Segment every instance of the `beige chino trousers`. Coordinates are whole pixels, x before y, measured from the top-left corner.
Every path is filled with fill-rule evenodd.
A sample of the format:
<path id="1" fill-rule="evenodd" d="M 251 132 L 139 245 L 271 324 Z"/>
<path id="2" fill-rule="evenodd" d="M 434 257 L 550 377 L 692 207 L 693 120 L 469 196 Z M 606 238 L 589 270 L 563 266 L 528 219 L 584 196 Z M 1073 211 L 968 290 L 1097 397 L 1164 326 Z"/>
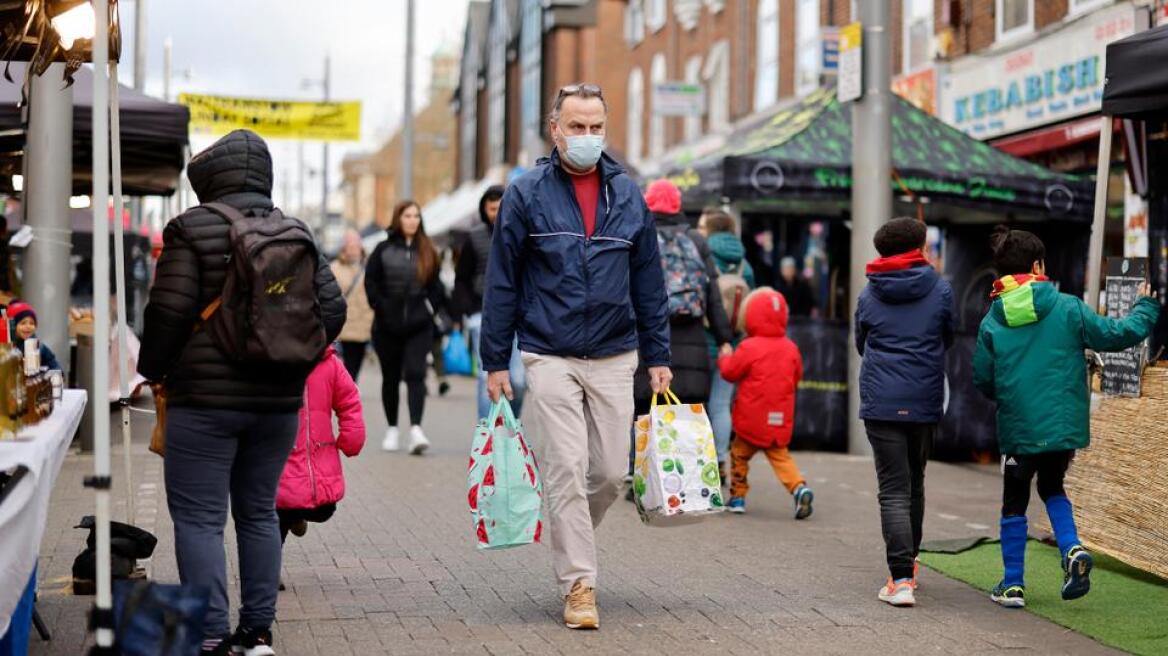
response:
<path id="1" fill-rule="evenodd" d="M 598 571 L 594 532 L 608 509 L 617 498 L 627 470 L 633 412 L 633 378 L 638 362 L 637 352 L 632 352 L 596 360 L 522 353 L 528 386 L 524 407 L 533 414 L 535 432 L 533 440 L 543 482 L 547 525 L 553 556 L 553 564 L 561 594 L 566 595 L 577 580 L 583 580 L 586 586 L 595 587 Z"/>

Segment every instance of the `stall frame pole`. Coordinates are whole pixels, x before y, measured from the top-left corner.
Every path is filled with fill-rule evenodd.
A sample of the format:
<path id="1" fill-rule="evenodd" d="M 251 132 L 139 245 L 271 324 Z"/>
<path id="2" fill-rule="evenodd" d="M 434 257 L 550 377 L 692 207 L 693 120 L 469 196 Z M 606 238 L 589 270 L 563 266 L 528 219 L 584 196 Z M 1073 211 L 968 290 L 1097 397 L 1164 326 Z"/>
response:
<path id="1" fill-rule="evenodd" d="M 1112 117 L 1105 115 L 1100 118 L 1100 132 L 1093 220 L 1089 244 L 1087 265 L 1085 301 L 1093 310 L 1098 310 L 1100 303 L 1100 282 L 1102 266 L 1104 236 L 1108 195 L 1113 131 L 1112 126 L 1113 121 Z"/>
<path id="2" fill-rule="evenodd" d="M 117 63 L 112 61 L 109 65 L 110 91 L 110 118 L 112 185 L 114 201 L 114 251 L 115 285 L 118 323 L 117 328 L 118 375 L 120 416 L 122 433 L 127 523 L 133 525 L 135 521 L 135 500 L 132 470 L 132 439 L 129 392 L 128 387 L 130 361 L 128 347 L 126 303 L 124 228 L 123 215 L 125 210 L 122 186 L 120 134 L 120 105 Z"/>

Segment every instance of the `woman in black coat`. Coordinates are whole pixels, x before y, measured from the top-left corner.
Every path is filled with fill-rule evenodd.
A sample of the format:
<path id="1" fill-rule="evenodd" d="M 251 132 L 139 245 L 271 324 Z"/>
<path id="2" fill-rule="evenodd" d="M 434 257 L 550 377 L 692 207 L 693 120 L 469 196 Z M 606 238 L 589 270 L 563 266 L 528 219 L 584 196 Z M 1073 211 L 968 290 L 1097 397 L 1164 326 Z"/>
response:
<path id="1" fill-rule="evenodd" d="M 400 433 L 397 427 L 400 383 L 405 379 L 411 427 L 409 452 L 418 456 L 428 448 L 429 442 L 421 428 L 426 394 L 425 377 L 437 316 L 445 317 L 446 295 L 438 276 L 440 263 L 437 252 L 425 232 L 419 205 L 413 201 L 403 201 L 395 207 L 387 239 L 378 245 L 368 260 L 365 278 L 367 297 L 374 311 L 373 342 L 382 370 L 382 401 L 389 427 L 382 445 L 384 451 L 398 450 Z"/>

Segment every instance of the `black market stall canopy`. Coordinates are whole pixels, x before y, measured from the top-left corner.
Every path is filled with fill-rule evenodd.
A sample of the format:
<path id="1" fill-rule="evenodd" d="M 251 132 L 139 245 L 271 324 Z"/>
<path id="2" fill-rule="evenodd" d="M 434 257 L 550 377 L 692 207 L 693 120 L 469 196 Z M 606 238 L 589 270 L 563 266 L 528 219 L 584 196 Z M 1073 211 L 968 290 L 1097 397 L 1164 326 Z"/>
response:
<path id="1" fill-rule="evenodd" d="M 1168 24 L 1157 28 L 1138 33 L 1108 45 L 1106 61 L 1106 79 L 1102 104 L 1103 115 L 1130 118 L 1139 118 L 1154 114 L 1168 112 Z"/>
<path id="2" fill-rule="evenodd" d="M 850 104 L 840 105 L 832 88 L 822 88 L 796 103 L 732 134 L 723 148 L 684 167 L 676 167 L 668 177 L 681 187 L 686 208 L 695 208 L 727 198 L 749 211 L 777 210 L 794 212 L 845 212 L 851 196 L 852 125 Z M 927 207 L 958 206 L 999 216 L 1007 214 L 1018 220 L 1048 218 L 1090 222 L 1094 190 L 1090 179 L 1057 173 L 1009 155 L 968 136 L 893 95 L 892 112 L 894 179 L 889 181 L 891 193 L 929 201 Z"/>
<path id="3" fill-rule="evenodd" d="M 162 101 L 119 85 L 123 183 L 124 192 L 131 196 L 154 195 L 168 195 L 174 192 L 184 161 L 184 150 L 188 143 L 189 110 L 184 106 Z M 12 191 L 10 182 L 12 174 L 20 174 L 26 135 L 26 126 L 20 105 L 27 64 L 11 62 L 9 70 L 15 82 L 0 79 L 0 191 Z M 92 114 L 93 70 L 88 66 L 83 66 L 74 74 L 73 149 L 73 194 L 89 194 L 92 186 Z M 66 81 L 50 79 L 47 75 L 37 82 L 65 85 Z"/>

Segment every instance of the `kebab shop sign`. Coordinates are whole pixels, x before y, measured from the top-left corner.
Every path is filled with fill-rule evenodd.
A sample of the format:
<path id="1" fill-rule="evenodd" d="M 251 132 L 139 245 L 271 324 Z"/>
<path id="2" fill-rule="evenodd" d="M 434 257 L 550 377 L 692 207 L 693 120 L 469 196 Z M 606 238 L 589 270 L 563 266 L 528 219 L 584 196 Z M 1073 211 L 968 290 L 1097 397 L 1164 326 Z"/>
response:
<path id="1" fill-rule="evenodd" d="M 1126 3 L 1084 17 L 1049 35 L 1039 38 L 1027 46 L 990 56 L 969 58 L 951 67 L 941 85 L 941 117 L 948 123 L 979 139 L 986 139 L 1095 112 L 1100 110 L 1104 84 L 1106 45 L 1134 33 L 1136 24 L 1134 7 Z"/>

